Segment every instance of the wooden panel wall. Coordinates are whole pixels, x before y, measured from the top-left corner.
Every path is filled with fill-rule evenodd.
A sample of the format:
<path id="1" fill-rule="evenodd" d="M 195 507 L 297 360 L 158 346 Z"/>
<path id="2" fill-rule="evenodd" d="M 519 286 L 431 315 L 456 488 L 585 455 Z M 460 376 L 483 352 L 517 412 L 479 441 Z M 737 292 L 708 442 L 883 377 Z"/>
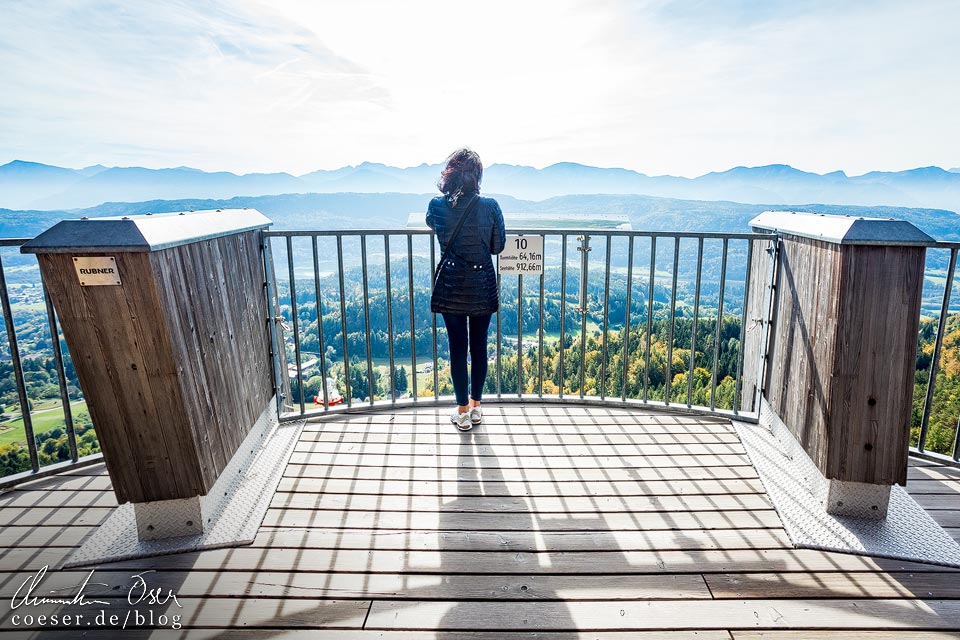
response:
<path id="1" fill-rule="evenodd" d="M 263 290 L 263 264 L 258 232 L 247 232 L 177 247 L 150 254 L 160 300 L 169 331 L 185 411 L 198 446 L 201 475 L 205 492 L 211 487 L 273 395 L 273 386 L 266 321 L 267 313 Z"/>
<path id="2" fill-rule="evenodd" d="M 832 443 L 827 464 L 827 477 L 850 481 L 889 484 L 905 484 L 922 285 L 924 248 L 855 246 L 844 248 L 841 265 L 840 322 L 835 353 L 831 410 Z"/>
<path id="3" fill-rule="evenodd" d="M 905 483 L 915 354 L 917 344 L 924 251 L 923 247 L 844 246 L 792 236 L 784 238 L 778 272 L 778 297 L 776 326 L 771 338 L 767 399 L 827 478 L 865 483 L 886 484 Z"/>
<path id="4" fill-rule="evenodd" d="M 821 470 L 826 469 L 827 447 L 827 426 L 829 422 L 830 376 L 833 366 L 840 283 L 840 245 L 788 236 L 782 243 L 778 271 L 778 293 L 775 330 L 771 338 L 767 400 Z"/>
<path id="5" fill-rule="evenodd" d="M 148 253 L 114 253 L 123 286 L 79 287 L 70 254 L 38 255 L 43 275 L 62 325 L 119 503 L 205 496 L 273 395 L 259 236 L 258 230 Z"/>
<path id="6" fill-rule="evenodd" d="M 160 313 L 160 301 L 148 253 L 114 253 L 123 285 L 80 287 L 70 254 L 38 254 L 41 271 L 60 321 L 119 502 L 191 497 L 203 493 L 204 486 L 188 416 L 176 409 L 184 404 L 166 323 Z"/>

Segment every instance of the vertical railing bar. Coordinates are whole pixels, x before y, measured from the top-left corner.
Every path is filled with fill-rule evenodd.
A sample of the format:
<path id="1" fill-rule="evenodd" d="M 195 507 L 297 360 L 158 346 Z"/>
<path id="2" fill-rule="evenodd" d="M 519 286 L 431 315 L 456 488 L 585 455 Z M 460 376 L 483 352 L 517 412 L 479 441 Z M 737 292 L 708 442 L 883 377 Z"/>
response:
<path id="1" fill-rule="evenodd" d="M 720 341 L 723 323 L 723 305 L 725 293 L 725 281 L 728 251 L 728 239 L 724 238 L 722 244 L 722 252 L 720 282 L 717 315 L 717 324 L 715 333 L 713 367 L 712 369 L 711 390 L 710 409 L 715 411 L 715 406 L 717 382 Z"/>
<path id="2" fill-rule="evenodd" d="M 407 234 L 408 281 L 409 289 L 409 308 L 411 351 L 411 361 L 412 369 L 411 373 L 412 385 L 412 399 L 415 404 L 418 398 L 418 381 L 416 351 L 416 337 L 415 316 L 414 293 L 414 277 L 412 251 L 413 247 L 413 234 Z"/>
<path id="3" fill-rule="evenodd" d="M 368 266 L 366 244 L 367 235 L 365 234 L 360 236 L 361 248 L 361 269 L 363 293 L 366 363 L 367 367 L 368 381 L 369 404 L 373 405 L 375 396 L 375 387 L 373 378 L 372 359 L 371 336 L 369 309 Z"/>
<path id="4" fill-rule="evenodd" d="M 627 379 L 629 368 L 629 333 L 631 313 L 632 281 L 632 275 L 634 252 L 634 236 L 630 235 L 628 239 L 628 259 L 627 272 L 626 295 L 625 320 L 624 327 L 622 362 L 623 374 L 621 400 L 626 401 L 627 383 Z"/>
<path id="5" fill-rule="evenodd" d="M 953 448 L 953 453 L 952 457 L 956 462 L 958 459 L 958 435 L 960 435 L 960 416 L 958 416 L 958 420 L 955 429 L 955 436 Z"/>
<path id="6" fill-rule="evenodd" d="M 385 278 L 388 336 L 389 378 L 391 403 L 396 403 L 396 398 L 395 363 L 394 356 L 394 340 L 392 310 L 391 269 L 389 234 L 384 234 L 385 266 Z"/>
<path id="7" fill-rule="evenodd" d="M 744 355 L 744 349 L 746 340 L 747 328 L 746 324 L 747 320 L 747 312 L 749 303 L 750 281 L 750 276 L 752 267 L 753 239 L 747 241 L 747 255 L 746 268 L 744 280 L 744 288 L 741 318 L 740 337 L 738 351 L 738 360 L 735 384 L 735 389 L 733 403 L 733 411 L 734 415 L 738 415 L 743 403 L 741 395 L 742 393 L 742 379 L 745 353 Z"/>
<path id="8" fill-rule="evenodd" d="M 522 274 L 518 274 L 518 302 L 517 306 L 518 320 L 517 351 L 517 398 L 522 397 L 523 385 L 522 365 L 523 355 L 522 339 L 523 303 Z"/>
<path id="9" fill-rule="evenodd" d="M 496 397 L 500 399 L 502 388 L 502 372 L 501 368 L 502 348 L 502 331 L 501 314 L 499 309 L 496 314 L 496 361 L 495 365 L 496 379 Z M 501 285 L 501 276 L 498 268 L 497 279 L 497 290 L 502 292 Z"/>
<path id="10" fill-rule="evenodd" d="M 612 236 L 608 234 L 606 238 L 604 297 L 604 311 L 603 315 L 601 357 L 600 395 L 601 399 L 605 399 L 606 393 L 607 358 L 608 356 L 608 340 L 607 333 L 609 326 L 609 297 L 610 281 L 611 259 L 611 250 Z"/>
<path id="11" fill-rule="evenodd" d="M 561 285 L 560 308 L 559 349 L 559 358 L 558 362 L 559 376 L 559 381 L 558 396 L 562 399 L 564 391 L 565 374 L 564 369 L 565 320 L 566 298 L 566 279 L 567 257 L 567 234 L 561 234 L 562 247 L 561 252 Z"/>
<path id="12" fill-rule="evenodd" d="M 12 314 L 12 310 L 5 275 L 5 270 L 0 256 L 0 294 L 8 340 L 15 377 L 28 451 L 32 470 L 35 472 L 39 471 L 39 462 L 37 448 L 33 428 L 21 359 Z"/>
<path id="13" fill-rule="evenodd" d="M 590 236 L 586 234 L 582 236 L 581 253 L 581 279 L 580 283 L 581 291 L 581 342 L 580 347 L 581 353 L 579 375 L 579 397 L 584 399 L 586 338 L 586 328 L 589 310 L 588 291 L 589 256 L 590 248 L 589 244 Z"/>
<path id="14" fill-rule="evenodd" d="M 678 263 L 680 244 L 680 237 L 676 235 L 674 245 L 672 283 L 672 287 L 670 309 L 670 320 L 668 334 L 667 353 L 665 367 L 665 391 L 664 396 L 665 404 L 669 405 L 672 394 L 672 355 L 675 325 L 677 288 L 678 280 Z"/>
<path id="15" fill-rule="evenodd" d="M 950 256 L 948 270 L 934 345 L 932 357 L 929 369 L 928 381 L 919 434 L 918 449 L 922 453 L 925 449 L 925 441 L 928 429 L 935 387 L 936 378 L 938 373 L 940 355 L 945 331 L 957 260 L 958 248 L 952 248 Z"/>
<path id="16" fill-rule="evenodd" d="M 344 373 L 347 407 L 352 406 L 352 393 L 350 377 L 351 374 L 349 360 L 346 315 L 344 273 L 343 250 L 342 244 L 343 236 L 339 234 L 337 236 L 338 270 L 340 303 L 341 315 L 341 329 L 344 364 Z"/>
<path id="17" fill-rule="evenodd" d="M 543 355 L 544 333 L 544 310 L 545 286 L 543 269 L 539 277 L 539 298 L 538 357 L 538 397 L 542 398 L 543 394 Z"/>
<path id="18" fill-rule="evenodd" d="M 78 453 L 75 429 L 67 388 L 67 383 L 60 344 L 58 327 L 56 317 L 47 287 L 41 278 L 42 292 L 45 302 L 56 370 L 58 377 L 59 387 L 71 460 L 75 463 L 78 459 Z"/>
<path id="19" fill-rule="evenodd" d="M 693 383 L 696 360 L 696 347 L 697 331 L 699 319 L 699 306 L 702 278 L 702 270 L 704 239 L 701 236 L 698 241 L 697 271 L 695 285 L 695 293 L 693 317 L 693 322 L 691 332 L 691 344 L 688 374 L 687 407 L 692 406 L 692 399 Z"/>
<path id="20" fill-rule="evenodd" d="M 438 354 L 437 323 L 437 313 L 431 313 L 432 331 L 432 367 L 434 394 L 434 400 L 439 398 Z M 430 253 L 431 274 L 436 273 L 436 258 L 435 247 L 436 243 L 434 240 L 436 234 L 431 234 Z M 431 296 L 432 290 L 433 282 L 431 285 Z"/>
<path id="21" fill-rule="evenodd" d="M 283 383 L 279 366 L 279 341 L 277 337 L 276 325 L 278 317 L 278 296 L 276 284 L 275 266 L 273 260 L 270 237 L 261 234 L 265 281 L 264 286 L 267 307 L 268 319 L 267 327 L 269 334 L 274 382 L 276 389 L 276 402 L 278 415 L 282 413 L 283 389 Z M 282 375 L 288 375 L 285 370 Z"/>
<path id="22" fill-rule="evenodd" d="M 287 236 L 286 241 L 287 257 L 291 302 L 291 311 L 297 374 L 300 411 L 302 416 L 305 412 L 303 381 L 301 362 L 300 339 L 298 317 L 298 312 L 296 300 L 296 290 L 293 260 L 292 241 L 292 236 Z"/>
<path id="23" fill-rule="evenodd" d="M 658 235 L 651 235 L 651 250 L 650 265 L 648 283 L 648 305 L 646 321 L 645 352 L 644 380 L 643 391 L 643 401 L 648 402 L 649 379 L 651 350 L 652 319 L 654 306 L 655 284 L 656 250 Z"/>
<path id="24" fill-rule="evenodd" d="M 325 411 L 329 411 L 329 401 L 327 385 L 327 374 L 325 350 L 325 341 L 323 323 L 323 311 L 319 272 L 318 241 L 316 236 L 312 236 L 312 251 L 316 305 L 316 311 L 318 330 L 318 342 L 321 378 L 322 378 L 322 393 Z"/>

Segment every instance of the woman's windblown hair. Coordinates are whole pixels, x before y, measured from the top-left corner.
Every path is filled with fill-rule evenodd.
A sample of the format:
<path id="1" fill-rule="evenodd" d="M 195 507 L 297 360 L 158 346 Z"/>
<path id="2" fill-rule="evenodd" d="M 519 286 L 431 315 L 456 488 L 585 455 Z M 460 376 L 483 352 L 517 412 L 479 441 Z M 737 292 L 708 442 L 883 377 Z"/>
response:
<path id="1" fill-rule="evenodd" d="M 455 206 L 462 195 L 480 192 L 479 188 L 482 177 L 483 167 L 480 159 L 477 153 L 467 148 L 463 148 L 454 152 L 447 158 L 445 167 L 442 172 L 437 185 L 440 191 L 449 198 L 451 206 Z"/>

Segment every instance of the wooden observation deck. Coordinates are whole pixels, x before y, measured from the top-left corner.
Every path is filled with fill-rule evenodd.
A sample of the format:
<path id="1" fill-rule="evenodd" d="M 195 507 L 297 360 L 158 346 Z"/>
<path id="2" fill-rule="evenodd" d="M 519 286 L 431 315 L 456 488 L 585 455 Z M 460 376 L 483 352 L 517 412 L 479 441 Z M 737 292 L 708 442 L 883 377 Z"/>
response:
<path id="1" fill-rule="evenodd" d="M 488 404 L 483 425 L 470 434 L 457 434 L 440 408 L 422 408 L 339 416 L 306 424 L 254 545 L 99 565 L 84 594 L 110 602 L 122 619 L 129 609 L 181 616 L 182 630 L 156 630 L 151 637 L 378 639 L 632 638 L 680 640 L 955 638 L 960 630 L 960 573 L 942 567 L 793 548 L 728 419 L 601 407 Z M 27 575 L 62 561 L 117 505 L 104 467 L 95 465 L 22 486 L 0 497 L 0 595 L 8 603 Z M 910 465 L 907 488 L 954 537 L 960 535 L 960 470 L 915 460 Z M 129 607 L 126 599 L 135 574 L 142 574 L 150 587 L 175 592 L 180 604 Z M 48 571 L 41 587 L 73 596 L 90 569 Z M 46 605 L 34 611 L 73 613 L 102 606 Z M 0 625 L 6 631 L 21 609 L 3 612 Z M 128 637 L 97 629 L 83 638 Z M 59 631 L 49 637 L 75 637 L 75 631 Z"/>

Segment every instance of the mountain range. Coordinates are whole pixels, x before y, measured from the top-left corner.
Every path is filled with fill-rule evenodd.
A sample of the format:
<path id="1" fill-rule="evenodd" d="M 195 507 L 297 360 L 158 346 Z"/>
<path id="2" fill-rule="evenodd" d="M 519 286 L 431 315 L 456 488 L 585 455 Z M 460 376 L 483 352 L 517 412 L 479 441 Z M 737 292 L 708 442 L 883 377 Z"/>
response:
<path id="1" fill-rule="evenodd" d="M 840 171 L 823 174 L 806 172 L 781 164 L 753 167 L 738 167 L 693 178 L 670 176 L 650 176 L 627 169 L 594 167 L 565 161 L 542 168 L 495 163 L 484 170 L 483 191 L 528 200 L 543 200 L 552 197 L 583 194 L 642 195 L 691 200 L 720 200 L 754 204 L 793 202 L 811 202 L 844 205 L 923 207 L 960 211 L 960 168 L 925 167 L 895 172 L 873 172 L 851 177 Z M 77 170 L 18 160 L 0 166 L 0 207 L 11 209 L 68 210 L 95 206 L 107 202 L 139 202 L 161 199 L 221 199 L 242 196 L 318 193 L 383 193 L 426 194 L 433 191 L 442 166 L 427 164 L 404 168 L 369 162 L 333 170 L 321 170 L 297 176 L 286 173 L 256 173 L 240 175 L 227 172 L 207 172 L 187 167 L 161 169 L 92 166 Z"/>

